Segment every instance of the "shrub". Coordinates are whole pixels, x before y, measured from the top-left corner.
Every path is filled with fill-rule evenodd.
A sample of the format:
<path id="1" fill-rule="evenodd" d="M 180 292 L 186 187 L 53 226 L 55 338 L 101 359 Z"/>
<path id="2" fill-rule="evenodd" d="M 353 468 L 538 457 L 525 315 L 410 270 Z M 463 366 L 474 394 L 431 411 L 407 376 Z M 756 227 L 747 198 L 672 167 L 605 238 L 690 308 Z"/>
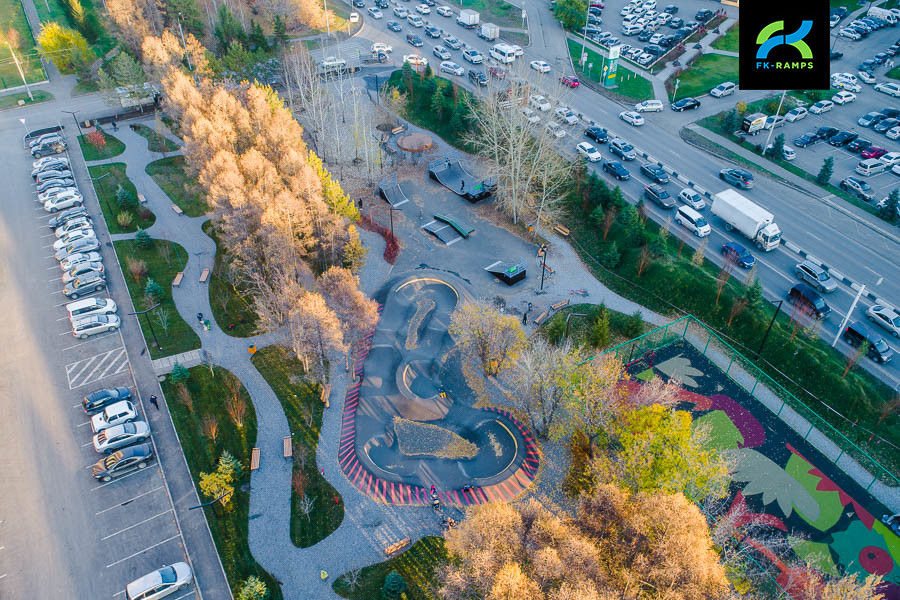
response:
<path id="1" fill-rule="evenodd" d="M 266 584 L 256 576 L 249 576 L 242 584 L 237 596 L 237 600 L 265 600 L 268 596 L 268 590 Z"/>
<path id="2" fill-rule="evenodd" d="M 190 376 L 189 370 L 180 363 L 176 362 L 173 367 L 169 375 L 170 381 L 175 384 L 187 382 Z"/>
<path id="3" fill-rule="evenodd" d="M 88 142 L 96 149 L 99 154 L 105 147 L 107 143 L 105 135 L 102 131 L 96 129 L 95 131 L 88 133 L 85 137 Z"/>
<path id="4" fill-rule="evenodd" d="M 629 316 L 626 320 L 623 327 L 623 332 L 632 339 L 642 335 L 644 331 L 644 325 L 641 312 L 637 311 Z"/>
<path id="5" fill-rule="evenodd" d="M 121 185 L 118 185 L 116 192 L 116 200 L 121 210 L 128 210 L 135 206 L 136 200 L 133 194 L 127 189 Z"/>
<path id="6" fill-rule="evenodd" d="M 561 342 L 565 333 L 565 325 L 563 319 L 554 319 L 548 326 L 546 332 L 548 340 L 552 343 L 557 344 Z"/>
<path id="7" fill-rule="evenodd" d="M 601 304 L 599 309 L 591 331 L 591 344 L 600 349 L 606 348 L 609 343 L 610 333 L 609 327 L 610 325 L 609 313 L 604 304 Z"/>
<path id="8" fill-rule="evenodd" d="M 140 219 L 145 220 L 149 220 L 153 215 L 152 211 L 148 208 L 144 206 L 140 206 L 137 211 Z"/>
<path id="9" fill-rule="evenodd" d="M 126 229 L 130 228 L 133 222 L 133 214 L 130 212 L 124 211 L 126 212 L 120 212 L 116 217 L 116 221 L 121 229 Z"/>
<path id="10" fill-rule="evenodd" d="M 163 298 L 165 293 L 161 285 L 157 283 L 154 279 L 150 278 L 145 285 L 144 294 L 149 297 L 153 299 L 153 301 L 158 302 Z"/>
<path id="11" fill-rule="evenodd" d="M 609 245 L 600 258 L 600 261 L 602 265 L 609 269 L 615 269 L 619 264 L 621 260 L 621 256 L 615 241 Z"/>
<path id="12" fill-rule="evenodd" d="M 381 593 L 382 597 L 386 600 L 398 600 L 408 587 L 405 580 L 397 571 L 391 571 L 385 578 Z"/>
<path id="13" fill-rule="evenodd" d="M 140 249 L 145 250 L 149 250 L 153 245 L 153 240 L 147 232 L 142 230 L 136 234 L 135 238 L 135 245 Z"/>

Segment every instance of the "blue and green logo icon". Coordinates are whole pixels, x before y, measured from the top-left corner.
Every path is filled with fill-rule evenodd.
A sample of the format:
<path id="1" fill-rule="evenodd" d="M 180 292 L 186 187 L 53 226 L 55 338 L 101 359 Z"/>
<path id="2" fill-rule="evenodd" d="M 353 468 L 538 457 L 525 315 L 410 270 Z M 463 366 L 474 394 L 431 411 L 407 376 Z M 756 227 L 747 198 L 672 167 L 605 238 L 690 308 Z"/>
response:
<path id="1" fill-rule="evenodd" d="M 756 60 L 765 60 L 772 49 L 781 45 L 791 45 L 799 51 L 802 59 L 809 60 L 813 59 L 813 54 L 807 43 L 803 40 L 812 29 L 813 24 L 812 20 L 804 20 L 796 31 L 790 34 L 773 35 L 784 30 L 784 21 L 780 20 L 769 24 L 761 30 L 756 39 L 756 44 L 760 46 L 756 54 Z"/>

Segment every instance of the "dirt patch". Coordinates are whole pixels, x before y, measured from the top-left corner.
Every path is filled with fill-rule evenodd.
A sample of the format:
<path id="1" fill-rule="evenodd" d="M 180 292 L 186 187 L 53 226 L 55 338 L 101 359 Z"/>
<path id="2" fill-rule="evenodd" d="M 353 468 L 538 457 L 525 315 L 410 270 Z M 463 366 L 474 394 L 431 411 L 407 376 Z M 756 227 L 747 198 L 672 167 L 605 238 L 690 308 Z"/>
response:
<path id="1" fill-rule="evenodd" d="M 405 344 L 405 348 L 409 350 L 417 348 L 418 343 L 418 332 L 421 325 L 427 315 L 433 310 L 436 305 L 434 301 L 430 298 L 421 298 L 416 301 L 416 312 L 409 322 Z"/>
<path id="2" fill-rule="evenodd" d="M 402 454 L 409 456 L 417 456 L 424 455 L 450 459 L 473 458 L 478 452 L 478 447 L 450 430 L 431 424 L 408 420 L 400 417 L 394 417 L 393 424 L 399 449 Z"/>

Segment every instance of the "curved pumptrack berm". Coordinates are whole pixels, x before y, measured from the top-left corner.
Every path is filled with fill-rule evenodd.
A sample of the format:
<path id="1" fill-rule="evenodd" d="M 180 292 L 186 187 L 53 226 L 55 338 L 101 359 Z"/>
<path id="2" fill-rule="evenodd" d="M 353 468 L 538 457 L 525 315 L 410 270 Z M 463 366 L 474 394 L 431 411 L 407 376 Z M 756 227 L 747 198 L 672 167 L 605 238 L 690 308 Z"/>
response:
<path id="1" fill-rule="evenodd" d="M 441 276 L 424 273 L 396 279 L 375 296 L 381 303 L 379 324 L 358 349 L 355 372 L 360 382 L 349 388 L 345 402 L 339 453 L 339 460 L 344 473 L 355 487 L 370 497 L 387 503 L 419 505 L 430 504 L 430 486 L 435 485 L 441 503 L 460 506 L 498 501 L 509 501 L 523 493 L 535 478 L 539 464 L 538 449 L 530 431 L 507 411 L 493 408 L 476 409 L 454 400 L 454 390 L 459 378 L 447 376 L 446 388 L 442 387 L 443 358 L 455 345 L 448 331 L 451 313 L 461 300 L 459 288 Z M 443 427 L 474 444 L 478 450 L 474 457 L 467 459 L 449 459 L 426 455 L 407 456 L 400 452 L 393 426 L 395 416 Z"/>

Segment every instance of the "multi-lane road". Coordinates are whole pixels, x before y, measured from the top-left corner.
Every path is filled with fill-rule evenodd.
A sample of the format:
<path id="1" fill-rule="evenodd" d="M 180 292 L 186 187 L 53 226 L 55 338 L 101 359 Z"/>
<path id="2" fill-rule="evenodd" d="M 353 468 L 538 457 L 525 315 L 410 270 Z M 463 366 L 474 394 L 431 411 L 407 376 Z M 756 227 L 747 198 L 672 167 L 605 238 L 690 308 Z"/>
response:
<path id="1" fill-rule="evenodd" d="M 835 197 L 824 195 L 811 185 L 804 191 L 764 176 L 757 176 L 754 188 L 744 193 L 751 199 L 774 213 L 785 238 L 837 272 L 892 303 L 900 302 L 900 285 L 897 275 L 897 258 L 900 254 L 898 229 Z M 621 136 L 700 187 L 713 193 L 729 187 L 718 178 L 718 170 L 731 164 L 682 141 L 679 130 L 699 118 L 731 108 L 739 100 L 747 102 L 778 93 L 774 91 L 742 91 L 722 99 L 703 97 L 701 110 L 676 114 L 667 108 L 663 112 L 645 114 L 646 125 L 634 128 L 617 118 L 625 106 L 584 86 L 566 92 L 562 102 L 578 113 Z M 402 20 L 403 32 L 389 32 L 385 22 L 397 19 L 388 8 L 382 20 L 368 19 L 359 34 L 339 46 L 327 48 L 319 52 L 349 56 L 367 53 L 373 41 L 387 42 L 395 48 L 391 60 L 398 65 L 405 53 L 421 53 L 435 66 L 440 62 L 430 52 L 439 40 L 431 39 Z M 558 76 L 574 72 L 565 50 L 562 30 L 542 3 L 535 1 L 525 4 L 532 23 L 541 18 L 541 28 L 519 61 L 544 60 L 554 66 L 550 73 L 543 75 L 547 90 L 555 89 Z M 796 281 L 793 268 L 803 258 L 783 246 L 775 251 L 757 254 L 761 282 L 769 300 L 781 299 Z M 855 120 L 860 113 L 892 104 L 892 99 L 869 89 L 860 94 L 860 100 L 821 117 L 813 116 L 783 129 L 789 140 L 811 127 L 830 124 L 837 115 Z M 835 69 L 852 70 L 852 65 L 890 45 L 896 36 L 888 29 L 874 33 L 865 44 L 838 41 L 838 48 L 846 54 Z M 835 311 L 822 328 L 822 337 L 831 340 L 857 292 L 845 284 L 827 298 Z M 453 19 L 431 14 L 426 20 L 487 55 L 490 43 L 478 38 L 475 32 L 459 27 Z M 885 366 L 866 361 L 864 366 L 894 387 L 900 383 L 899 360 Z M 647 182 L 637 173 L 641 160 L 627 164 L 634 177 L 621 185 L 626 195 L 636 202 Z M 705 211 L 713 227 L 710 249 L 732 240 L 751 246 L 747 240 L 725 232 L 720 221 Z M 583 140 L 581 124 L 569 128 L 567 136 L 560 141 L 560 151 L 573 157 L 575 144 Z M 617 30 L 618 12 L 625 0 L 612 0 L 605 8 L 603 29 Z M 423 48 L 413 48 L 404 38 L 412 30 L 426 42 Z M 648 208 L 655 219 L 664 223 L 672 214 L 651 204 Z M 852 315 L 853 320 L 862 319 L 869 300 L 862 300 Z M 681 17 L 692 18 L 694 10 L 690 3 L 682 3 Z M 470 69 L 459 51 L 452 51 L 452 60 Z M 676 181 L 667 186 L 674 196 L 683 186 Z M 694 244 L 696 239 L 685 231 L 674 232 Z M 412 8 L 413 3 L 396 0 L 391 4 Z M 848 353 L 852 350 L 840 340 L 837 347 Z M 471 88 L 467 78 L 459 77 L 457 83 Z M 605 158 L 613 158 L 605 146 L 599 148 Z"/>

